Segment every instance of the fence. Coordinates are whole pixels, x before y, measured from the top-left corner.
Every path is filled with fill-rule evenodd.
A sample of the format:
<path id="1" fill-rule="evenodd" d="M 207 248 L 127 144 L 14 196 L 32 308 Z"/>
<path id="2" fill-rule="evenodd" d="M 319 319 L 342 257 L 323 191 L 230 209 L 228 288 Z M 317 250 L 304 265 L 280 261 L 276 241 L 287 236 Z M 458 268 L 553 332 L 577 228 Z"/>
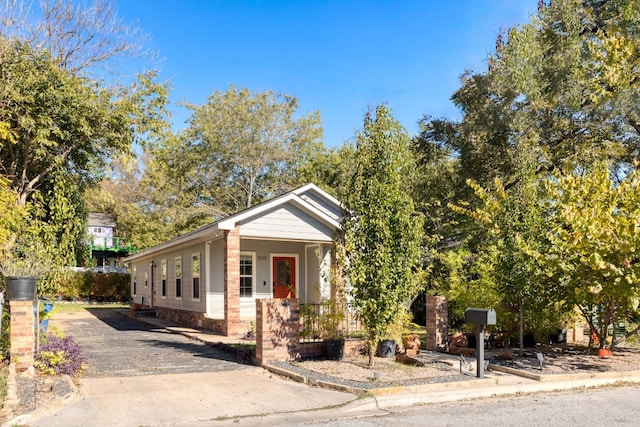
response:
<path id="1" fill-rule="evenodd" d="M 362 338 L 364 333 L 356 308 L 350 304 L 339 305 L 334 302 L 330 301 L 326 303 L 314 304 L 301 304 L 300 309 L 300 342 L 313 342 L 322 341 L 326 339 L 345 338 Z"/>

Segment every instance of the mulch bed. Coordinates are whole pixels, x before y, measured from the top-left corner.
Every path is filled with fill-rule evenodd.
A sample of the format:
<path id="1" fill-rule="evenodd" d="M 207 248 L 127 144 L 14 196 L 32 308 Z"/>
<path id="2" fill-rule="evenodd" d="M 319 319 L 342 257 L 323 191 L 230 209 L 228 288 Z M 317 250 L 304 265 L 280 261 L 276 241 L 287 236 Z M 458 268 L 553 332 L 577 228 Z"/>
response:
<path id="1" fill-rule="evenodd" d="M 500 351 L 495 352 L 490 362 L 497 365 L 542 375 L 618 372 L 640 371 L 640 349 L 634 348 L 619 348 L 614 350 L 613 356 L 604 358 L 597 356 L 596 349 L 590 349 L 583 346 L 556 345 L 552 346 L 540 346 L 533 349 L 525 349 L 523 357 L 515 357 L 518 352 L 516 348 L 507 351 L 514 356 L 514 360 L 499 360 L 495 357 Z M 542 354 L 542 369 L 537 354 Z"/>

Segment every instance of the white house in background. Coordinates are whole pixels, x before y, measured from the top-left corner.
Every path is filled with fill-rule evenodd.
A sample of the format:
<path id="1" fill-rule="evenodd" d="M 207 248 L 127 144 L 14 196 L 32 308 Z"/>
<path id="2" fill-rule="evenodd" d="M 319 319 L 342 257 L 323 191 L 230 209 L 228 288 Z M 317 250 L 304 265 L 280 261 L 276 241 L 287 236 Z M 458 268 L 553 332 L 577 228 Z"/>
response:
<path id="1" fill-rule="evenodd" d="M 91 213 L 88 215 L 87 228 L 87 233 L 90 240 L 90 244 L 95 246 L 112 247 L 115 234 L 115 221 L 111 215 L 98 213 Z"/>
<path id="2" fill-rule="evenodd" d="M 130 265 L 132 302 L 155 308 L 158 316 L 180 324 L 212 330 L 225 335 L 233 335 L 247 331 L 256 314 L 256 299 L 297 297 L 301 303 L 313 303 L 331 295 L 329 272 L 333 262 L 332 251 L 334 238 L 340 231 L 342 208 L 337 200 L 313 184 L 309 184 L 268 201 L 239 212 L 187 234 L 126 258 Z"/>

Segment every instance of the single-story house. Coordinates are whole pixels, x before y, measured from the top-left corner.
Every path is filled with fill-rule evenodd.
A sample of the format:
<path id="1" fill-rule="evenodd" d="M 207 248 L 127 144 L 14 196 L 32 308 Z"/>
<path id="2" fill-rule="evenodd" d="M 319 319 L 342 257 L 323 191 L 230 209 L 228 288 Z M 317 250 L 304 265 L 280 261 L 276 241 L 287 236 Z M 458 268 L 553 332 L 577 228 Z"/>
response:
<path id="1" fill-rule="evenodd" d="M 256 316 L 256 299 L 297 297 L 301 303 L 314 303 L 331 296 L 331 269 L 334 262 L 333 250 L 334 238 L 340 230 L 342 207 L 336 199 L 312 183 L 265 202 L 234 214 L 189 233 L 126 258 L 131 270 L 131 302 L 154 308 L 160 317 L 185 325 L 207 329 L 226 335 L 234 335 L 248 331 Z"/>

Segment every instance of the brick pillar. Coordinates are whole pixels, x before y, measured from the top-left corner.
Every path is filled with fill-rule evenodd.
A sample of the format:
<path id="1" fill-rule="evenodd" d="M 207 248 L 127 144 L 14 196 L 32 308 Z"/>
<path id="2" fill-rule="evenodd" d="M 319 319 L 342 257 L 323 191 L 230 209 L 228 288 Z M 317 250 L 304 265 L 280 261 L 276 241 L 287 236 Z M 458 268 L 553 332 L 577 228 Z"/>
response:
<path id="1" fill-rule="evenodd" d="M 240 280 L 239 276 L 240 272 L 240 239 L 239 226 L 236 226 L 234 230 L 225 231 L 224 242 L 224 310 L 225 322 L 224 335 L 229 336 L 239 332 L 240 322 L 240 294 L 239 290 L 240 286 Z"/>
<path id="2" fill-rule="evenodd" d="M 426 301 L 426 330 L 427 334 L 426 341 L 426 346 L 427 350 L 446 350 L 448 331 L 448 305 L 446 297 L 438 296 L 427 296 Z"/>
<path id="3" fill-rule="evenodd" d="M 300 356 L 299 331 L 300 323 L 300 314 L 299 303 L 297 299 L 258 299 L 256 303 L 256 360 L 259 367 L 272 361 L 280 361 L 297 360 Z"/>
<path id="4" fill-rule="evenodd" d="M 15 365 L 17 371 L 23 371 L 32 367 L 34 362 L 34 348 L 35 344 L 34 329 L 34 305 L 33 301 L 26 301 L 10 300 L 10 325 L 11 329 L 10 342 L 11 349 L 10 354 L 11 360 Z"/>

